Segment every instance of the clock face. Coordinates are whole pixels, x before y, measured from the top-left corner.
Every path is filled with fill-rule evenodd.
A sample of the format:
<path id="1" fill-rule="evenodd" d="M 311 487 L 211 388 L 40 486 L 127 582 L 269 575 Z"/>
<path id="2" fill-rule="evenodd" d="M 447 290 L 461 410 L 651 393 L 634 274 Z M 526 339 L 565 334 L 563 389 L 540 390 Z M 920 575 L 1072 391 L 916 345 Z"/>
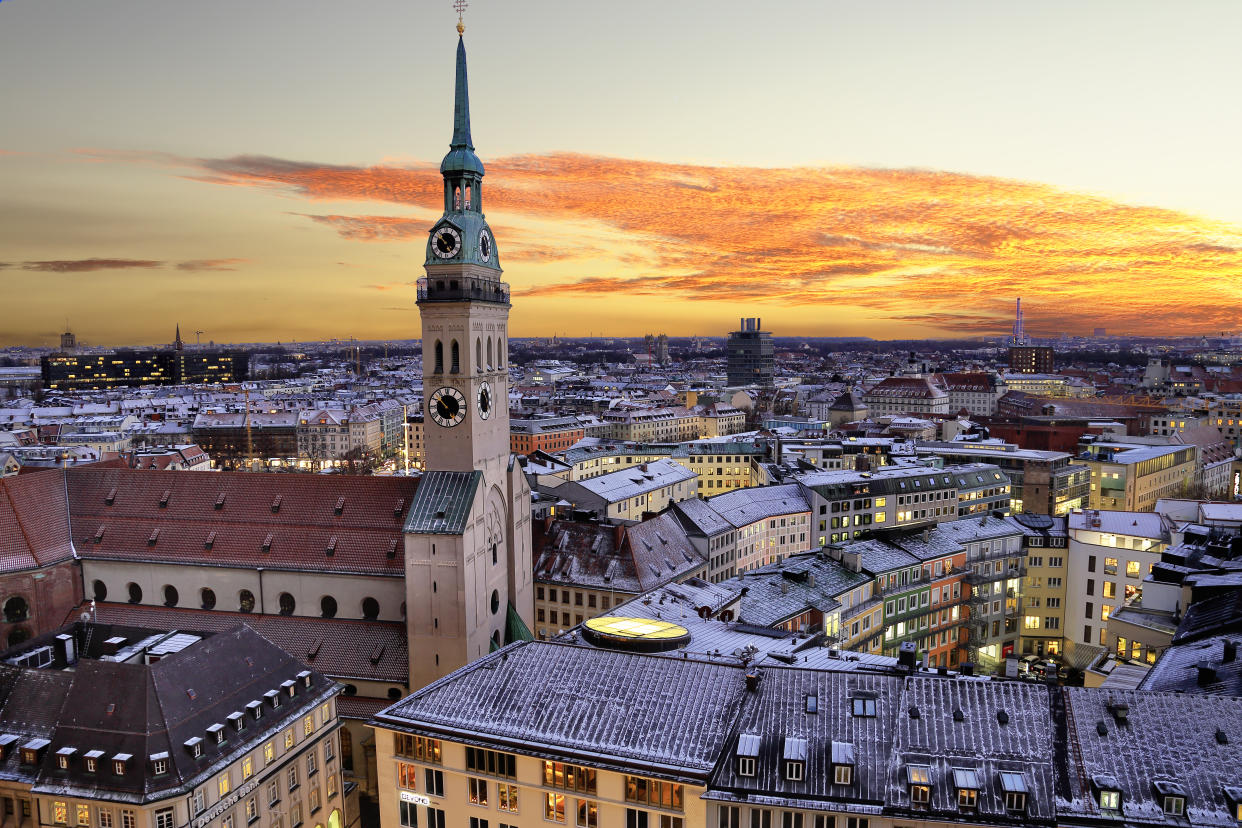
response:
<path id="1" fill-rule="evenodd" d="M 477 406 L 480 417 L 485 420 L 490 417 L 492 405 L 492 391 L 489 383 L 485 381 L 480 384 L 477 394 Z"/>
<path id="2" fill-rule="evenodd" d="M 436 231 L 432 240 L 432 249 L 439 258 L 447 259 L 451 258 L 457 254 L 461 246 L 461 235 L 455 228 L 446 225 Z"/>
<path id="3" fill-rule="evenodd" d="M 433 420 L 442 427 L 452 427 L 462 422 L 466 413 L 466 400 L 464 396 L 458 389 L 446 386 L 435 391 L 431 397 L 428 406 L 428 410 Z"/>
<path id="4" fill-rule="evenodd" d="M 492 254 L 492 241 L 487 229 L 481 229 L 479 235 L 478 243 L 481 260 L 485 262 L 489 262 Z"/>

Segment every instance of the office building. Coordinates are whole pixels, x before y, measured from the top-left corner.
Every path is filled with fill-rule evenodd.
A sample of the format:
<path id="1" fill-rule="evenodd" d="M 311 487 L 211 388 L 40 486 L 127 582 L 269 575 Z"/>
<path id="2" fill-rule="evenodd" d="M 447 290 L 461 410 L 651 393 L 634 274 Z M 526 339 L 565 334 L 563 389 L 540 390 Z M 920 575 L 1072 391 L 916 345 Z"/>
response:
<path id="1" fill-rule="evenodd" d="M 739 320 L 739 330 L 730 333 L 726 345 L 727 373 L 727 385 L 732 386 L 756 385 L 762 387 L 771 387 L 774 382 L 775 352 L 771 332 L 761 330 L 761 318 L 744 318 Z"/>

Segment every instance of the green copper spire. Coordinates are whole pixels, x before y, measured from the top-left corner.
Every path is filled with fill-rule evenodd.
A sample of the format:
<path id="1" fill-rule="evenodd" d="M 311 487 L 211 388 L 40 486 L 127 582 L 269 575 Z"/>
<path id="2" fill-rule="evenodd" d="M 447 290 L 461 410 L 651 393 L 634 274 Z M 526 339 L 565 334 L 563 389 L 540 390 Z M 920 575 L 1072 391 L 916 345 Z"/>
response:
<path id="1" fill-rule="evenodd" d="M 445 157 L 441 166 L 442 174 L 457 172 L 475 172 L 481 177 L 484 173 L 483 165 L 475 154 L 471 136 L 466 54 L 463 37 L 459 33 L 459 40 L 456 56 L 456 74 L 454 116 L 454 129 L 449 152 Z"/>

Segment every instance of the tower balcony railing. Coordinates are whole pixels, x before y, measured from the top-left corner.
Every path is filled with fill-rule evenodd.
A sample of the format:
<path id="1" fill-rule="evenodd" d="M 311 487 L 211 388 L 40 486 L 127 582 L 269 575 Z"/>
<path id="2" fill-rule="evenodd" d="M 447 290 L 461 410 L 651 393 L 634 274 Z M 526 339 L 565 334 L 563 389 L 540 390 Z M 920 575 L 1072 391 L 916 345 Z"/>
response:
<path id="1" fill-rule="evenodd" d="M 479 301 L 510 305 L 510 287 L 502 281 L 472 277 L 446 277 L 437 276 L 432 278 L 425 277 L 417 279 L 417 303 L 436 302 Z"/>

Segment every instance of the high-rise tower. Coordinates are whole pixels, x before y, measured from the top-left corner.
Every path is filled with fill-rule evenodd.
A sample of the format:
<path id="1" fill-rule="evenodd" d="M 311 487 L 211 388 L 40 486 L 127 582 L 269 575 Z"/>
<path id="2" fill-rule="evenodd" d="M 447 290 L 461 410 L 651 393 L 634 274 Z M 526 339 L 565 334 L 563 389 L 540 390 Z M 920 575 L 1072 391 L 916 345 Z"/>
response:
<path id="1" fill-rule="evenodd" d="M 443 180 L 443 214 L 430 230 L 424 266 L 427 275 L 418 281 L 417 298 L 422 323 L 425 471 L 406 523 L 406 593 L 411 686 L 421 686 L 506 642 L 534 622 L 530 545 L 530 490 L 520 466 L 511 461 L 509 433 L 507 327 L 510 306 L 508 286 L 502 280 L 497 245 L 482 211 L 484 167 L 474 151 L 471 134 L 465 45 L 459 18 L 453 136 L 440 170 Z"/>

